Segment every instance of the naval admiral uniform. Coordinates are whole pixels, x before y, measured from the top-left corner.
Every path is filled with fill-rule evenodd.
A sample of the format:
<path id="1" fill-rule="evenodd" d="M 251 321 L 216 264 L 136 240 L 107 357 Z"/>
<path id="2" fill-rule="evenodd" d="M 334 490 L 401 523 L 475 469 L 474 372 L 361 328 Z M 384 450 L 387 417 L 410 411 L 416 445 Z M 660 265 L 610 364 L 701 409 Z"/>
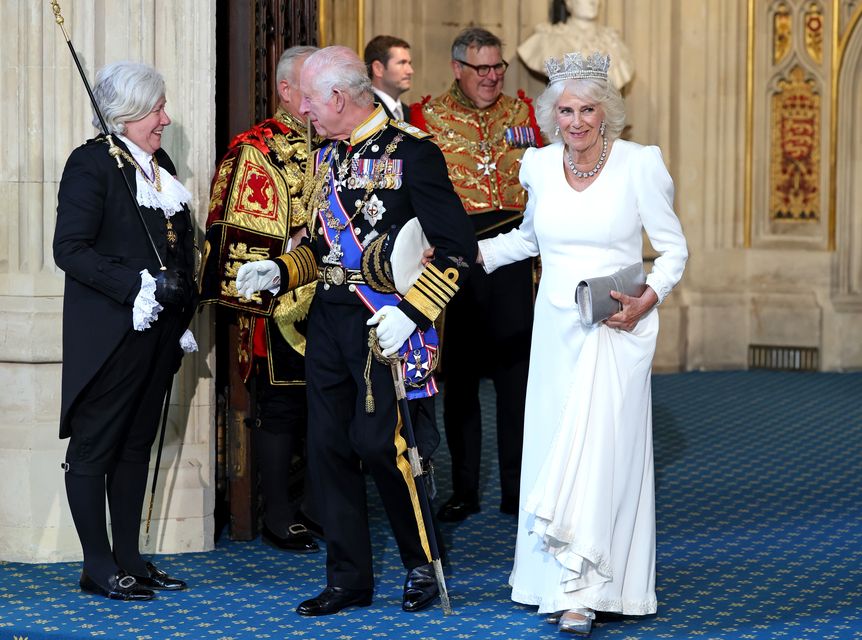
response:
<path id="1" fill-rule="evenodd" d="M 279 294 L 319 278 L 309 316 L 306 357 L 309 411 L 309 478 L 327 543 L 327 585 L 363 591 L 373 588 L 372 550 L 368 529 L 364 469 L 371 475 L 381 495 L 405 568 L 410 570 L 432 561 L 409 461 L 390 368 L 369 354 L 369 319 L 382 304 L 394 304 L 418 325 L 409 344 L 425 356 L 432 353 L 433 322 L 462 284 L 476 255 L 475 235 L 448 177 L 443 155 L 427 134 L 403 122 L 390 120 L 379 106 L 346 140 L 328 143 L 318 151 L 310 205 L 314 218 L 311 238 L 276 260 L 281 273 Z M 393 226 L 400 226 L 417 217 L 430 243 L 436 247 L 435 257 L 403 297 L 396 293 L 377 293 L 370 284 L 380 289 L 386 265 L 361 265 L 369 247 L 379 248 Z M 431 376 L 417 381 L 408 397 L 426 397 L 437 389 Z M 430 365 L 427 359 L 414 362 L 408 357 L 408 376 Z M 368 397 L 373 398 L 373 411 L 369 412 Z"/>

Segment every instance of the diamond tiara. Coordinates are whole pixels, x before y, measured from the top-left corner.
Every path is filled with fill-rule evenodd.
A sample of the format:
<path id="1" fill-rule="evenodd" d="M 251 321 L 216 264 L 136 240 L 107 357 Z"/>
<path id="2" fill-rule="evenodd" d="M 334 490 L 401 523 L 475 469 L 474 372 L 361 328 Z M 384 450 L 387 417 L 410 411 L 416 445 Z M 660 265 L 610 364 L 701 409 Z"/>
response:
<path id="1" fill-rule="evenodd" d="M 597 51 L 585 58 L 578 52 L 566 53 L 562 59 L 550 58 L 545 61 L 545 68 L 550 84 L 565 80 L 590 78 L 607 79 L 611 56 L 602 54 Z"/>

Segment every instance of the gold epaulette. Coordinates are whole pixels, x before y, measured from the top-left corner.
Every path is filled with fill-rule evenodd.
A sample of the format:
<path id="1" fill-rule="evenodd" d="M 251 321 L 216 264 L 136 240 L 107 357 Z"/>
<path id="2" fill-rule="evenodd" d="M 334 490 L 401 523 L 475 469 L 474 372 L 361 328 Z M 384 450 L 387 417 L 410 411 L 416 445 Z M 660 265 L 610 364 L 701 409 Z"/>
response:
<path id="1" fill-rule="evenodd" d="M 413 125 L 401 120 L 390 119 L 389 125 L 394 127 L 415 138 L 420 139 L 430 138 L 432 135 Z"/>
<path id="2" fill-rule="evenodd" d="M 288 291 L 293 290 L 300 286 L 307 284 L 316 280 L 318 276 L 317 265 L 311 248 L 304 244 L 275 259 L 285 264 L 288 275 L 288 279 L 287 283 L 282 283 L 282 291 Z"/>
<path id="3" fill-rule="evenodd" d="M 433 264 L 428 264 L 412 287 L 406 293 L 405 300 L 432 322 L 435 321 L 447 304 L 459 289 L 458 283 L 459 273 L 457 269 L 453 267 L 442 271 Z"/>

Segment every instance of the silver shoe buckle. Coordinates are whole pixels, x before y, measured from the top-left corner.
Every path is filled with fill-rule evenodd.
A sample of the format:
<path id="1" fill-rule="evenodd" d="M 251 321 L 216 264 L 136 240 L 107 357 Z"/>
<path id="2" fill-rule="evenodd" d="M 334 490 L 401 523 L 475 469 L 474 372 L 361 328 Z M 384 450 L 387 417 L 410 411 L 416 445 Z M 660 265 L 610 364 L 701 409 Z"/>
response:
<path id="1" fill-rule="evenodd" d="M 128 590 L 132 588 L 136 585 L 136 581 L 134 577 L 129 575 L 122 577 L 118 582 L 118 586 L 123 589 Z"/>

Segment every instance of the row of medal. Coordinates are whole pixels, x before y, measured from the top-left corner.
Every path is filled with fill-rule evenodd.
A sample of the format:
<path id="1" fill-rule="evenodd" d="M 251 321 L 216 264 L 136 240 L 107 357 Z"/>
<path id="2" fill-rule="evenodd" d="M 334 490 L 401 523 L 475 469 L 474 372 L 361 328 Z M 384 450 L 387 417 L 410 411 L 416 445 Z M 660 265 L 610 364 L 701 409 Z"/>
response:
<path id="1" fill-rule="evenodd" d="M 369 184 L 373 189 L 399 189 L 402 185 L 402 171 L 403 161 L 399 159 L 364 159 L 355 157 L 351 161 L 350 175 L 345 182 L 345 186 L 352 190 L 368 188 Z M 380 163 L 385 163 L 383 169 L 379 167 Z"/>

